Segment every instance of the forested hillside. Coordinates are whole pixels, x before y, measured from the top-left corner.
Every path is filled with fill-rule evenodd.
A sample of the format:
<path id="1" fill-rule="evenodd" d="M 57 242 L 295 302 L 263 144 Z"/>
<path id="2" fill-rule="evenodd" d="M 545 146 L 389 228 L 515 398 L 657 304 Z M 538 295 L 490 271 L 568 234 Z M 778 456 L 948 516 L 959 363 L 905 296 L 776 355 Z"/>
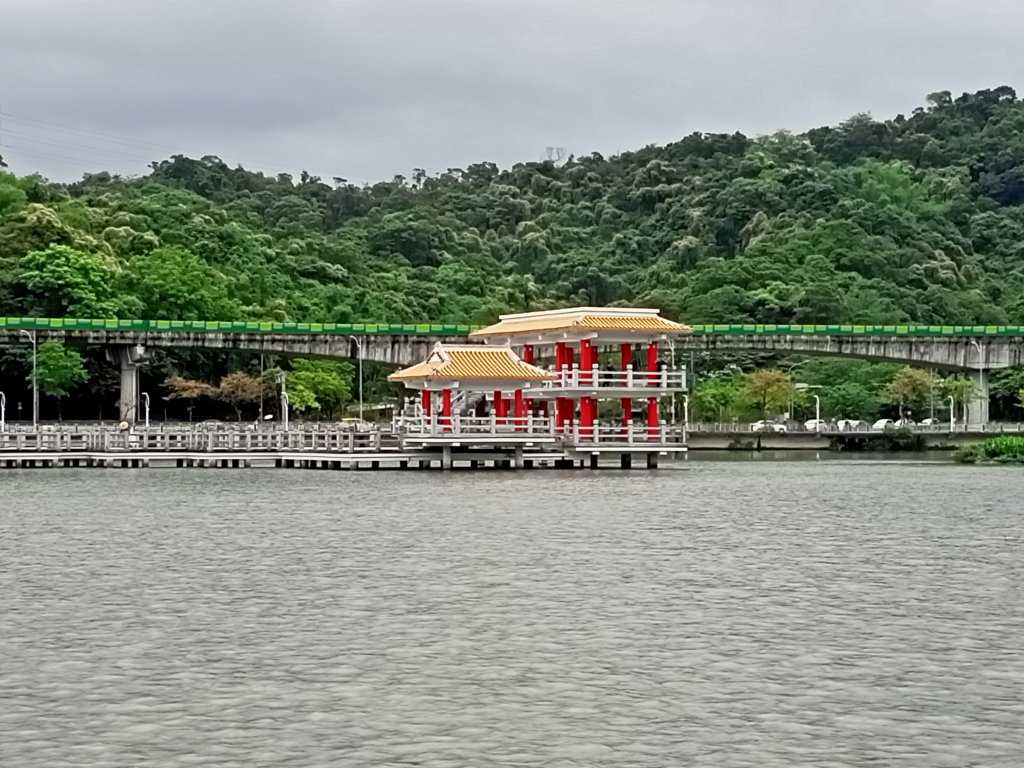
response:
<path id="1" fill-rule="evenodd" d="M 763 137 L 693 134 L 667 146 L 652 146 L 617 156 L 577 155 L 564 162 L 522 163 L 505 170 L 484 162 L 434 175 L 412 168 L 408 175 L 361 188 L 341 178 L 270 176 L 228 166 L 214 156 L 161 160 L 141 179 L 94 174 L 70 186 L 0 173 L 0 315 L 234 319 L 487 322 L 504 310 L 560 305 L 625 303 L 659 307 L 669 316 L 691 322 L 1024 323 L 1024 105 L 1010 87 L 953 97 L 946 92 L 929 95 L 926 106 L 882 122 L 860 114 L 836 126 Z"/>

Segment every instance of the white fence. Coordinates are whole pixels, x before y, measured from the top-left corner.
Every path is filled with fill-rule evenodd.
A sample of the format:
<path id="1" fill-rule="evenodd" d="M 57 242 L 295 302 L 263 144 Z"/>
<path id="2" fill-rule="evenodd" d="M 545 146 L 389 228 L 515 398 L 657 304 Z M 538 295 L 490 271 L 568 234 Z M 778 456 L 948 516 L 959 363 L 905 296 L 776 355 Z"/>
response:
<path id="1" fill-rule="evenodd" d="M 636 389 L 685 390 L 687 385 L 686 369 L 680 366 L 674 369 L 664 368 L 656 372 L 634 371 L 632 366 L 628 366 L 626 370 L 602 370 L 595 366 L 589 370 L 574 365 L 570 368 L 550 372 L 557 374 L 558 378 L 544 383 L 543 388 L 550 389 L 623 388 Z"/>
<path id="2" fill-rule="evenodd" d="M 651 428 L 646 425 L 600 422 L 587 426 L 582 425 L 578 420 L 559 428 L 554 418 L 529 414 L 523 417 L 505 416 L 467 417 L 454 412 L 449 418 L 436 413 L 395 416 L 393 427 L 395 432 L 403 435 L 423 437 L 492 437 L 496 439 L 517 436 L 521 437 L 558 438 L 573 442 L 632 444 L 645 442 L 682 443 L 686 437 L 683 428 L 664 424 Z"/>

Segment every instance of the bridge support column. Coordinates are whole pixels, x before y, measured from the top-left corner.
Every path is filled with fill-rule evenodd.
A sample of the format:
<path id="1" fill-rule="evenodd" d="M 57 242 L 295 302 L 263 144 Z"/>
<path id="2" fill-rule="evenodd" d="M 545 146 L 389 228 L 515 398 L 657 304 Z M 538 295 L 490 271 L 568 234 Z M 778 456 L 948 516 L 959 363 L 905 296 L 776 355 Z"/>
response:
<path id="1" fill-rule="evenodd" d="M 968 370 L 969 375 L 975 385 L 974 398 L 968 403 L 967 412 L 967 426 L 982 426 L 989 423 L 989 391 L 988 370 Z"/>
<path id="2" fill-rule="evenodd" d="M 106 352 L 108 360 L 120 366 L 119 420 L 133 423 L 137 420 L 140 397 L 138 368 L 146 358 L 146 348 L 141 345 L 110 347 Z"/>

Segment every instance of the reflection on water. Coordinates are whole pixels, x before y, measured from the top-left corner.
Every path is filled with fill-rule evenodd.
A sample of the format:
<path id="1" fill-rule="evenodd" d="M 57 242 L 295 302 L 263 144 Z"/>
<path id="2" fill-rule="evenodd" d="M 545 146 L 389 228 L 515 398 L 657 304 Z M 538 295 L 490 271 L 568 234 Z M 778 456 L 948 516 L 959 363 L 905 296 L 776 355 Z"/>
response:
<path id="1" fill-rule="evenodd" d="M 1021 503 L 1024 474 L 1012 468 L 969 468 L 923 463 L 715 461 L 701 457 L 672 471 L 475 473 L 226 471 L 37 471 L 0 474 L 0 765 L 30 768 L 65 766 L 682 766 L 1024 766 L 1024 618 Z"/>

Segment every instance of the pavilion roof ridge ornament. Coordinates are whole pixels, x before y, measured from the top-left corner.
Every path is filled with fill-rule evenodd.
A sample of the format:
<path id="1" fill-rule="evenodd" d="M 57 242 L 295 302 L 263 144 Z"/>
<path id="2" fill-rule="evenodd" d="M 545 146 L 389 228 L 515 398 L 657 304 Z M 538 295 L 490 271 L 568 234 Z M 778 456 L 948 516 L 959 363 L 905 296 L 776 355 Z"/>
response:
<path id="1" fill-rule="evenodd" d="M 523 320 L 544 317 L 555 317 L 581 315 L 637 316 L 654 315 L 660 315 L 660 310 L 654 308 L 578 306 L 548 310 L 536 310 L 528 312 L 505 314 L 499 315 L 499 320 Z"/>
<path id="2" fill-rule="evenodd" d="M 536 334 L 539 340 L 544 338 L 544 334 L 580 332 L 588 332 L 611 337 L 636 334 L 649 338 L 666 338 L 670 334 L 691 333 L 690 327 L 662 317 L 658 309 L 621 307 L 576 307 L 501 316 L 498 322 L 470 333 L 470 338 L 498 338 Z"/>

